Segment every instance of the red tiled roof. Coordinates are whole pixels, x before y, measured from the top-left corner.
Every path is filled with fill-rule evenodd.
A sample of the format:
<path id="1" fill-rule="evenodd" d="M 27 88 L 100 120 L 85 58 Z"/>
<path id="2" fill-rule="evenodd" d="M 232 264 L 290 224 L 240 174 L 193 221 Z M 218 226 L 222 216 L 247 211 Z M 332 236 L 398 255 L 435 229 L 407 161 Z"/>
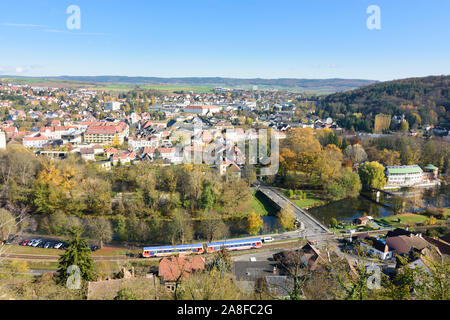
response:
<path id="1" fill-rule="evenodd" d="M 196 256 L 189 258 L 182 256 L 178 257 L 173 257 L 165 258 L 161 259 L 159 264 L 158 275 L 163 278 L 164 281 L 173 281 L 180 277 L 184 278 L 188 278 L 192 272 L 204 270 L 205 266 L 205 259 L 202 257 Z"/>
<path id="2" fill-rule="evenodd" d="M 48 140 L 46 137 L 42 136 L 39 136 L 35 137 L 24 137 L 23 140 L 26 141 L 33 141 Z"/>
<path id="3" fill-rule="evenodd" d="M 86 133 L 90 133 L 107 134 L 121 132 L 125 129 L 126 125 L 124 122 L 122 122 L 118 124 L 114 124 L 103 122 L 99 122 L 101 123 L 96 123 L 89 125 L 88 130 L 87 128 Z"/>

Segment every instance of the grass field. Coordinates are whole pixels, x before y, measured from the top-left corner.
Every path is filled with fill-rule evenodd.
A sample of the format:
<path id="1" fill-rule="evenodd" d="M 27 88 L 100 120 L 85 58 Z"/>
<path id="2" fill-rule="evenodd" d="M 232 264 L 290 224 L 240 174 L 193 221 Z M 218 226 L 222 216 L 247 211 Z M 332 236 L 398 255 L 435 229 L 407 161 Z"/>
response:
<path id="1" fill-rule="evenodd" d="M 14 245 L 9 245 L 6 250 L 6 253 L 13 254 L 24 254 L 43 255 L 54 256 L 52 255 L 58 256 L 62 254 L 64 250 L 44 248 L 39 248 L 35 247 Z M 93 252 L 92 255 L 93 257 L 98 256 L 126 256 L 127 253 L 133 253 L 135 254 L 140 253 L 140 250 L 129 250 L 117 248 L 109 247 L 105 247 Z"/>
<path id="2" fill-rule="evenodd" d="M 252 200 L 251 198 L 250 205 L 251 211 L 253 211 L 261 215 L 262 216 L 271 215 L 275 215 L 278 211 L 274 204 L 258 191 L 254 191 L 252 195 Z"/>
<path id="3" fill-rule="evenodd" d="M 423 215 L 415 214 L 406 214 L 408 215 L 402 214 L 404 215 L 396 215 L 378 219 L 374 219 L 377 221 L 383 222 L 388 224 L 394 227 L 397 227 L 409 224 L 419 224 L 424 223 L 430 218 L 428 217 Z M 438 218 L 437 223 L 445 222 L 445 220 L 439 220 Z"/>
<path id="4" fill-rule="evenodd" d="M 84 88 L 92 90 L 123 92 L 129 91 L 134 89 L 137 87 L 144 89 L 152 89 L 171 93 L 175 91 L 191 91 L 199 93 L 212 93 L 212 87 L 177 85 L 146 84 L 138 85 L 140 84 L 116 83 L 99 83 L 75 81 L 59 80 L 36 78 L 3 78 L 4 80 L 23 84 L 27 84 L 46 87 L 75 88 Z"/>
<path id="5" fill-rule="evenodd" d="M 56 255 L 60 255 L 65 251 L 57 249 L 41 248 L 28 246 L 10 245 L 6 248 L 6 253 L 13 254 L 11 253 L 20 254 L 24 254 L 45 255 L 50 255 L 48 256 Z"/>
<path id="6" fill-rule="evenodd" d="M 306 194 L 306 199 L 294 200 L 296 199 L 291 199 L 295 204 L 301 208 L 308 208 L 316 206 L 318 206 L 326 204 L 326 201 L 322 199 L 318 193 L 311 192 L 307 191 Z"/>

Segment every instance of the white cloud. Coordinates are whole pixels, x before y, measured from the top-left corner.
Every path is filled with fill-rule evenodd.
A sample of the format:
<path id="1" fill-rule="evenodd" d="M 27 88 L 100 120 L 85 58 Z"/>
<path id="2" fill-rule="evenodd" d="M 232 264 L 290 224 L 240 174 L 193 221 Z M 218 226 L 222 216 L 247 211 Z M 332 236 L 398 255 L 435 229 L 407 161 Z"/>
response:
<path id="1" fill-rule="evenodd" d="M 23 67 L 16 67 L 15 70 L 18 74 L 19 73 L 23 72 Z"/>
<path id="2" fill-rule="evenodd" d="M 32 24 L 27 24 L 11 23 L 4 23 L 1 25 L 11 27 L 26 27 L 37 28 L 41 28 L 46 27 L 42 25 Z"/>

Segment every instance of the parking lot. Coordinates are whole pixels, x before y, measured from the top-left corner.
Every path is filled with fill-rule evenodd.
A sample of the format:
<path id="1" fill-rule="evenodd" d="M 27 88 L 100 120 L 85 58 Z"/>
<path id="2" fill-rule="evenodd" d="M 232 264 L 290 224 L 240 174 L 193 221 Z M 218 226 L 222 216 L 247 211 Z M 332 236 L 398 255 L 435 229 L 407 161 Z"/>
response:
<path id="1" fill-rule="evenodd" d="M 13 244 L 23 246 L 40 248 L 51 249 L 57 249 L 64 250 L 70 245 L 65 241 L 58 239 L 43 237 L 27 237 L 19 236 L 7 242 L 10 244 Z M 94 245 L 87 246 L 93 251 L 97 251 L 98 247 Z"/>

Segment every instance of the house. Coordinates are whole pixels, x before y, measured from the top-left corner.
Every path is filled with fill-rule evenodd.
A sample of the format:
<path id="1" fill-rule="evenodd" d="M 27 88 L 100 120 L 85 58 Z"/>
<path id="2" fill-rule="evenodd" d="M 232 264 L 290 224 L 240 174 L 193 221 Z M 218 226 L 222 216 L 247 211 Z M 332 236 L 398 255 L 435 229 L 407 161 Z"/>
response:
<path id="1" fill-rule="evenodd" d="M 111 147 L 112 148 L 107 148 L 105 151 L 106 157 L 109 158 L 113 155 L 117 153 L 119 151 L 115 148 Z"/>
<path id="2" fill-rule="evenodd" d="M 288 268 L 292 260 L 297 260 L 295 256 L 299 257 L 303 264 L 307 267 L 312 271 L 317 270 L 320 266 L 325 260 L 322 254 L 319 249 L 312 245 L 311 243 L 307 243 L 307 244 L 300 248 L 301 249 L 283 251 L 273 255 L 273 259 L 281 264 L 281 268 Z M 294 259 L 289 258 L 294 254 Z"/>
<path id="3" fill-rule="evenodd" d="M 191 257 L 187 257 L 183 255 L 181 255 L 174 257 L 165 257 L 160 260 L 158 270 L 158 275 L 167 288 L 172 289 L 174 288 L 174 285 L 177 281 L 182 280 L 189 278 L 191 274 L 203 271 L 206 265 L 204 257 L 196 256 Z"/>
<path id="4" fill-rule="evenodd" d="M 104 103 L 104 109 L 107 111 L 115 111 L 120 110 L 121 103 L 120 102 L 112 101 L 113 102 L 108 102 Z"/>
<path id="5" fill-rule="evenodd" d="M 390 237 L 386 237 L 386 244 L 395 251 L 396 254 L 409 254 L 413 247 L 414 249 L 421 251 L 431 245 L 419 234 L 410 233 L 409 235 L 402 235 Z"/>
<path id="6" fill-rule="evenodd" d="M 219 171 L 219 173 L 221 176 L 226 174 L 229 173 L 234 176 L 239 177 L 241 176 L 241 170 L 239 166 L 234 162 L 227 159 L 225 159 L 218 165 Z"/>
<path id="7" fill-rule="evenodd" d="M 47 137 L 39 135 L 40 136 L 30 136 L 24 137 L 22 142 L 23 146 L 30 148 L 43 148 L 49 141 Z"/>
<path id="8" fill-rule="evenodd" d="M 81 148 L 80 151 L 81 157 L 85 160 L 95 161 L 95 152 L 93 148 Z"/>
<path id="9" fill-rule="evenodd" d="M 367 236 L 362 238 L 361 237 L 359 241 L 358 242 L 361 247 L 369 254 L 376 256 L 382 260 L 385 260 L 393 258 L 395 254 L 395 250 L 387 245 L 386 241 L 379 239 L 378 239 L 374 237 Z"/>
<path id="10" fill-rule="evenodd" d="M 9 127 L 3 127 L 1 130 L 5 133 L 7 138 L 11 138 L 17 135 L 18 131 L 17 127 L 13 126 Z"/>
<path id="11" fill-rule="evenodd" d="M 355 221 L 353 221 L 355 225 L 365 225 L 370 222 L 373 218 L 370 216 L 361 216 L 363 217 L 359 217 L 355 219 L 353 220 Z"/>
<path id="12" fill-rule="evenodd" d="M 113 165 L 115 165 L 119 162 L 122 164 L 129 164 L 131 161 L 136 159 L 136 154 L 133 152 L 127 151 L 125 152 L 121 151 L 112 155 L 112 161 Z"/>
<path id="13" fill-rule="evenodd" d="M 450 244 L 449 242 L 444 240 L 444 237 L 440 238 L 433 238 L 425 236 L 423 238 L 428 242 L 435 246 L 443 255 L 450 255 Z"/>

